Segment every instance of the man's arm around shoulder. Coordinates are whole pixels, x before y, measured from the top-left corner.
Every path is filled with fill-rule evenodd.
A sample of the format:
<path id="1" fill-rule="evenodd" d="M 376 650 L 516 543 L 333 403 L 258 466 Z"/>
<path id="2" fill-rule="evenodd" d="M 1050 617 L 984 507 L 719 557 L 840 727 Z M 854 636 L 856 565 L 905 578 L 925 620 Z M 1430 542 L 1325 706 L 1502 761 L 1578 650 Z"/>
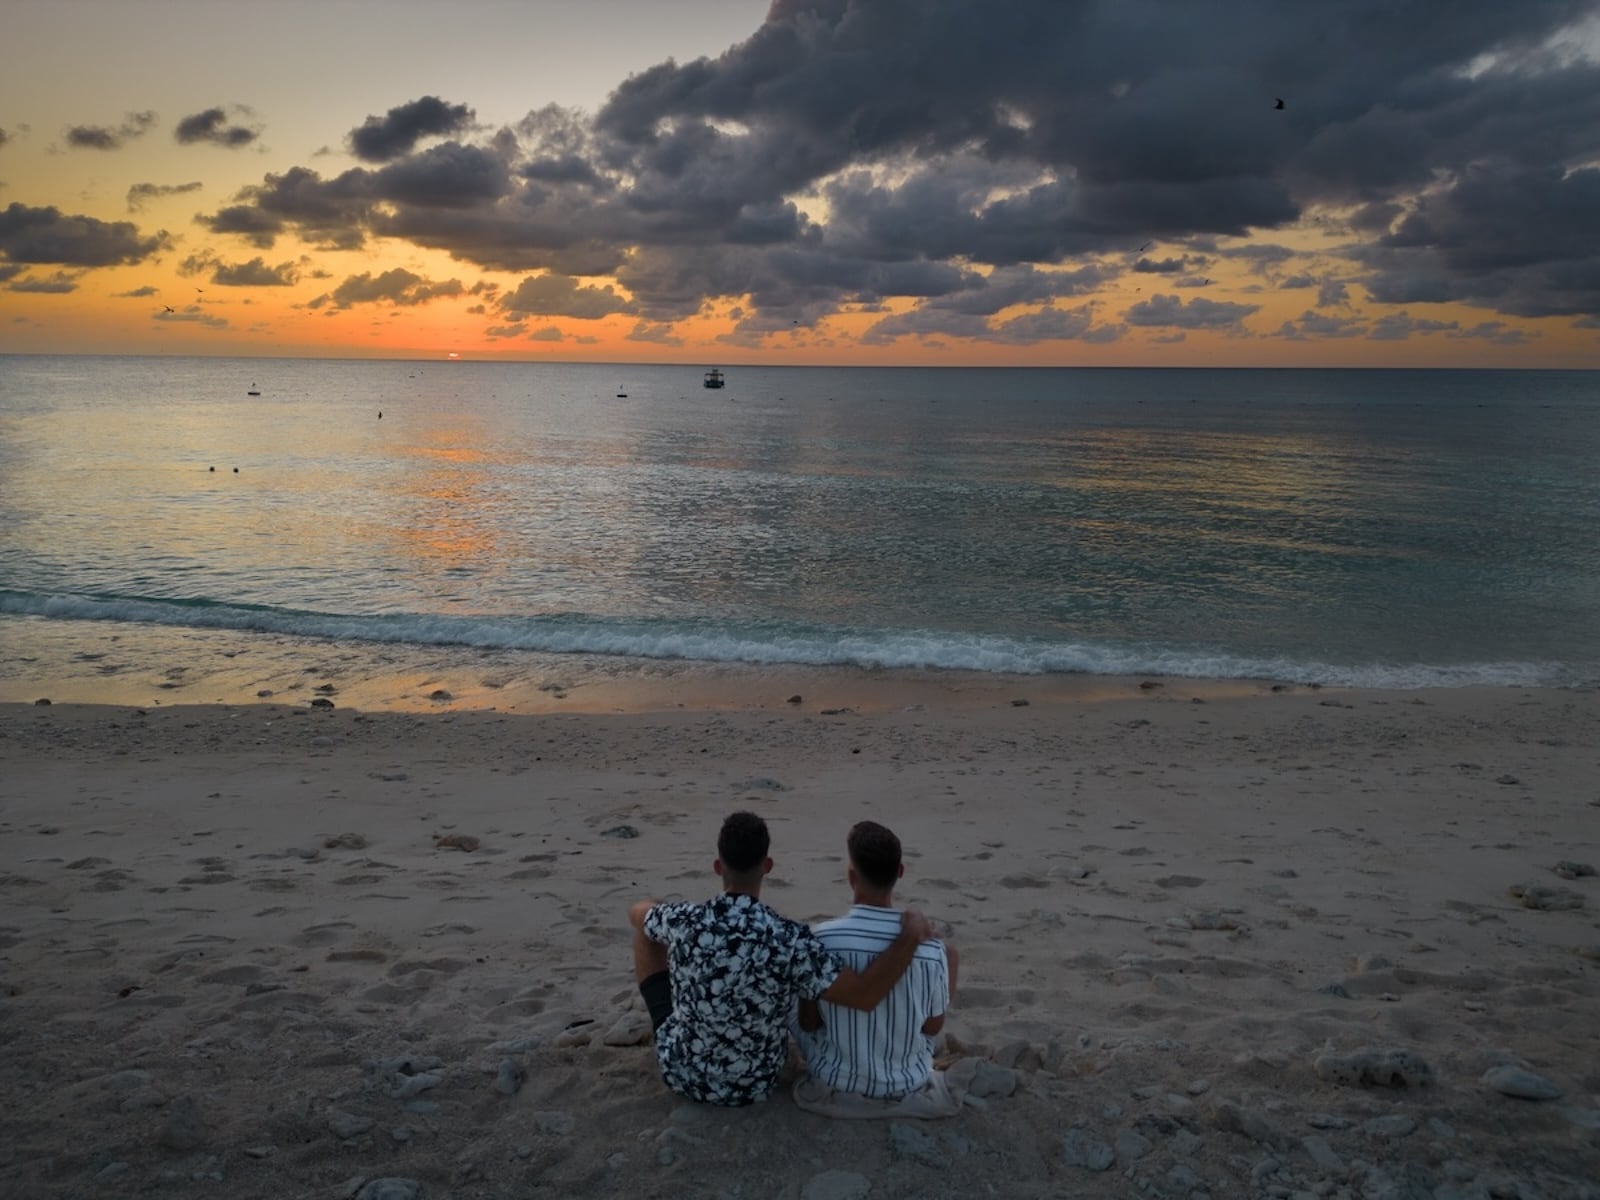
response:
<path id="1" fill-rule="evenodd" d="M 821 999 L 860 1011 L 871 1011 L 885 998 L 908 968 L 920 943 L 934 937 L 932 925 L 924 915 L 908 909 L 901 916 L 901 930 L 892 943 L 873 960 L 863 972 L 857 972 L 849 968 L 842 968 L 832 983 L 821 995 Z"/>

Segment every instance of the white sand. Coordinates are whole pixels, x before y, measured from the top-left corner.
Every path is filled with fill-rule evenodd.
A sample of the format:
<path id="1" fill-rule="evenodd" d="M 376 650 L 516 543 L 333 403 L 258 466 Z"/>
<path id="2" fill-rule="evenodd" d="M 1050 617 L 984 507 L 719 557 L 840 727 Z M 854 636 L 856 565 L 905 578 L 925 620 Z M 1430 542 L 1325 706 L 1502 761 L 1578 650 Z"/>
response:
<path id="1" fill-rule="evenodd" d="M 1600 865 L 1600 695 L 1526 690 L 1259 694 L 1194 703 L 1177 687 L 1142 691 L 1126 680 L 1117 701 L 954 704 L 930 688 L 921 708 L 819 714 L 815 705 L 618 715 L 404 714 L 244 705 L 154 709 L 0 706 L 0 1196 L 338 1197 L 380 1178 L 411 1180 L 422 1198 L 511 1196 L 879 1198 L 937 1196 L 1600 1197 L 1600 881 L 1556 874 L 1558 862 Z M 603 1045 L 601 1034 L 638 1025 L 624 910 L 638 896 L 708 897 L 717 825 L 740 806 L 769 819 L 778 868 L 763 898 L 801 920 L 845 908 L 842 855 L 847 826 L 867 815 L 897 829 L 910 854 L 900 899 L 952 924 L 963 958 L 962 987 L 949 1017 L 947 1056 L 996 1059 L 989 1095 L 945 1123 L 827 1123 L 781 1098 L 743 1111 L 689 1106 L 660 1085 L 649 1045 Z M 1394 1088 L 1320 1078 L 1313 1061 L 1324 1052 L 1407 1050 L 1431 1067 L 1433 1082 Z M 1511 1063 L 1561 1089 L 1549 1101 L 1506 1097 L 1482 1077 Z M 1567 889 L 1582 908 L 1529 909 L 1507 891 L 1521 885 Z M 514 1095 L 495 1088 L 506 1059 L 526 1078 Z M 1103 1143 L 1116 1157 L 1107 1171 L 1076 1164 Z M 434 844 L 451 833 L 479 839 L 472 853 Z M 339 834 L 359 834 L 364 848 L 327 847 Z M 367 1184 L 366 1199 L 410 1192 Z"/>

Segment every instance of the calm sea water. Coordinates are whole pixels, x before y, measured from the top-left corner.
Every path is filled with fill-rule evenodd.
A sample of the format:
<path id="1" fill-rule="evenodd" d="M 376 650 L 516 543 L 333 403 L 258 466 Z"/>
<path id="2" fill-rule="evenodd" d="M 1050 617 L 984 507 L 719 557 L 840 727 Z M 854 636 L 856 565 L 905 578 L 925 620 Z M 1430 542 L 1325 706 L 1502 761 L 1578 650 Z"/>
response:
<path id="1" fill-rule="evenodd" d="M 226 631 L 239 638 L 290 637 L 416 650 L 466 646 L 549 655 L 1278 679 L 1338 684 L 1595 683 L 1600 673 L 1600 374 L 1549 372 L 731 368 L 720 392 L 689 367 L 0 356 L 0 658 L 20 658 L 105 628 Z"/>

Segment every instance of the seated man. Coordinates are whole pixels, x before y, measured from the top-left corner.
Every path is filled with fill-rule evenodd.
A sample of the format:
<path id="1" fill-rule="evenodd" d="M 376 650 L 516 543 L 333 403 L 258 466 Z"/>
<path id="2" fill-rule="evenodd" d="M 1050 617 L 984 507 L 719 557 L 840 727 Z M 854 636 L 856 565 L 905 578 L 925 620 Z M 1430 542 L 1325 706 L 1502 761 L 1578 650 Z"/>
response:
<path id="1" fill-rule="evenodd" d="M 841 1117 L 941 1117 L 959 1111 L 960 1099 L 933 1069 L 932 1037 L 943 1028 L 944 1015 L 955 986 L 958 960 L 954 949 L 934 940 L 919 945 L 910 969 L 902 975 L 882 1004 L 869 1011 L 848 1011 L 821 997 L 821 1003 L 801 1000 L 795 1035 L 810 1076 L 797 1082 L 794 1095 L 801 1108 Z M 862 971 L 894 942 L 902 918 L 892 906 L 892 891 L 903 874 L 901 842 L 888 828 L 871 821 L 855 824 L 848 837 L 849 877 L 855 904 L 845 916 L 818 926 L 815 935 L 847 965 Z"/>
<path id="2" fill-rule="evenodd" d="M 875 962 L 864 972 L 842 967 L 805 925 L 784 918 L 758 900 L 763 880 L 772 869 L 766 823 L 754 813 L 736 812 L 722 824 L 714 869 L 723 881 L 723 894 L 706 903 L 641 901 L 630 908 L 636 975 L 655 1028 L 658 1064 L 668 1087 L 693 1101 L 734 1106 L 766 1099 L 775 1088 L 787 1059 L 788 1025 L 796 996 L 869 1011 L 879 1003 L 905 971 L 921 941 L 932 933 L 922 916 L 907 911 Z"/>

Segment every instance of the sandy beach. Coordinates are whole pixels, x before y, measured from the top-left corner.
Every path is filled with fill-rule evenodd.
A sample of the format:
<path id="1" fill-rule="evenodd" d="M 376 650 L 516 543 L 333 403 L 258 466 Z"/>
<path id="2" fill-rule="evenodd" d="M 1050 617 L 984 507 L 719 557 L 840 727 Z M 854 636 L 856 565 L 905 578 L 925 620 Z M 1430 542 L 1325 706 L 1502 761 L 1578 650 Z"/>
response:
<path id="1" fill-rule="evenodd" d="M 799 700 L 628 712 L 380 711 L 265 703 L 148 707 L 9 703 L 0 712 L 0 1195 L 31 1197 L 718 1197 L 847 1200 L 923 1197 L 1598 1197 L 1600 1174 L 1600 694 L 1518 688 L 1361 692 L 1242 685 L 1209 693 L 1107 680 L 1093 698 L 964 697 L 904 685 L 889 703 L 855 703 L 839 679 Z M 964 962 L 941 1053 L 973 1080 L 962 1114 L 941 1123 L 827 1122 L 780 1097 L 745 1110 L 706 1109 L 679 1100 L 660 1084 L 631 973 L 625 907 L 637 897 L 709 897 L 716 826 L 737 807 L 769 820 L 777 869 L 763 897 L 788 916 L 814 921 L 847 907 L 842 842 L 851 822 L 869 816 L 897 830 L 909 854 L 899 899 L 949 924 Z"/>

